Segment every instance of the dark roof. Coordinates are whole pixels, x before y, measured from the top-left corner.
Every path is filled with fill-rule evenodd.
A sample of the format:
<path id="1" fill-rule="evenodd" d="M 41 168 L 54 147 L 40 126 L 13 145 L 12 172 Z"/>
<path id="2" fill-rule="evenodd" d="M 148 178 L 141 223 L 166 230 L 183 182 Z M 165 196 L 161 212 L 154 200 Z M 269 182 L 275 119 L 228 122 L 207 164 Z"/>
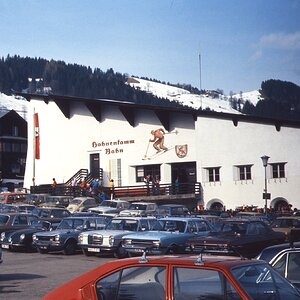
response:
<path id="1" fill-rule="evenodd" d="M 300 121 L 296 121 L 284 119 L 279 119 L 249 115 L 200 110 L 185 107 L 179 108 L 139 104 L 132 102 L 107 99 L 94 99 L 79 97 L 48 94 L 38 94 L 22 93 L 16 93 L 16 95 L 24 97 L 28 101 L 33 100 L 40 100 L 48 103 L 51 101 L 55 102 L 67 119 L 70 118 L 70 104 L 73 102 L 80 102 L 84 103 L 94 117 L 100 122 L 102 121 L 101 111 L 103 106 L 117 106 L 131 126 L 135 127 L 135 114 L 138 114 L 138 110 L 150 110 L 154 112 L 166 130 L 170 131 L 170 114 L 175 113 L 185 114 L 190 115 L 195 122 L 198 116 L 210 118 L 223 119 L 231 120 L 235 126 L 238 126 L 238 121 L 263 124 L 274 125 L 278 132 L 282 126 L 289 127 L 300 128 Z"/>

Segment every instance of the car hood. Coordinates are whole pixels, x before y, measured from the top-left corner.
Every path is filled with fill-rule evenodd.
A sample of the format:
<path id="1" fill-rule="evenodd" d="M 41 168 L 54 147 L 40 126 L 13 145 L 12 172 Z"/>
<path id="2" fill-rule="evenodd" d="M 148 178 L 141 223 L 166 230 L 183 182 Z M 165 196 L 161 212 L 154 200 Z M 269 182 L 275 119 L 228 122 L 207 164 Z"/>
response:
<path id="1" fill-rule="evenodd" d="M 97 206 L 99 207 L 94 207 L 89 209 L 89 211 L 100 212 L 104 214 L 106 213 L 113 212 L 117 212 L 117 208 L 106 206 Z"/>
<path id="2" fill-rule="evenodd" d="M 60 230 L 55 230 L 42 232 L 40 233 L 44 236 L 52 236 L 56 235 L 67 234 L 73 232 L 79 232 L 79 230 L 73 229 L 64 229 Z"/>
<path id="3" fill-rule="evenodd" d="M 143 210 L 124 210 L 122 211 L 121 211 L 119 215 L 121 216 L 124 215 L 128 216 L 133 215 L 131 216 L 139 215 L 141 215 L 139 214 L 146 212 Z"/>
<path id="4" fill-rule="evenodd" d="M 25 229 L 22 229 L 15 231 L 9 233 L 10 236 L 14 236 L 24 234 L 32 234 L 38 232 L 46 231 L 45 229 L 39 228 L 29 228 Z"/>
<path id="5" fill-rule="evenodd" d="M 67 208 L 70 212 L 74 212 L 78 211 L 79 207 L 79 205 L 77 205 L 71 204 L 67 206 Z"/>
<path id="6" fill-rule="evenodd" d="M 238 234 L 234 233 L 219 233 L 215 234 L 210 234 L 206 236 L 201 236 L 193 238 L 190 241 L 194 243 L 198 243 L 200 244 L 205 242 L 206 243 L 216 243 L 214 242 L 222 243 L 226 243 L 234 241 L 241 239 L 242 236 Z"/>
<path id="7" fill-rule="evenodd" d="M 176 232 L 160 231 L 145 231 L 147 232 L 142 232 L 134 233 L 126 235 L 125 239 L 134 239 L 151 240 L 155 240 L 163 238 L 172 237 L 181 236 L 186 235 L 187 236 L 190 234 Z"/>
<path id="8" fill-rule="evenodd" d="M 118 230 L 93 230 L 95 231 L 91 231 L 85 232 L 85 235 L 101 235 L 106 237 L 110 236 L 114 236 L 127 234 L 131 232 L 132 231 Z"/>

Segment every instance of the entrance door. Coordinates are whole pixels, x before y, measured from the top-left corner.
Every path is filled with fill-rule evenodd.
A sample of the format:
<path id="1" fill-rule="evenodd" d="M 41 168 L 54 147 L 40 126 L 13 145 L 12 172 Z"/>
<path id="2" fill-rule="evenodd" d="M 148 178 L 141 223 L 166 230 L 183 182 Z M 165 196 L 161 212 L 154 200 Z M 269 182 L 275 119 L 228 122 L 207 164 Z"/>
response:
<path id="1" fill-rule="evenodd" d="M 179 194 L 180 193 L 185 193 L 194 192 L 194 184 L 196 181 L 196 162 L 187 162 L 183 163 L 176 163 L 172 164 L 171 170 L 172 172 L 172 184 L 174 184 L 176 191 L 178 188 L 178 183 L 180 188 Z"/>
<path id="2" fill-rule="evenodd" d="M 100 162 L 100 160 L 99 153 L 92 153 L 94 154 L 90 154 L 90 172 L 93 178 L 99 178 Z"/>

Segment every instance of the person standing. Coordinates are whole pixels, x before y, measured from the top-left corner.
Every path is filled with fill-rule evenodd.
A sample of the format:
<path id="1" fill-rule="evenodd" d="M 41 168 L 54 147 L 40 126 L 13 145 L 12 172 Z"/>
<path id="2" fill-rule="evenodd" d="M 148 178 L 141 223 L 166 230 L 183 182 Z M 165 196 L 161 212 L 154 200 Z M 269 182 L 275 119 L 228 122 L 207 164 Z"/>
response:
<path id="1" fill-rule="evenodd" d="M 149 174 L 145 176 L 144 181 L 146 185 L 146 188 L 147 196 L 151 195 L 150 194 L 150 184 L 151 178 L 150 174 Z"/>
<path id="2" fill-rule="evenodd" d="M 56 193 L 57 183 L 55 178 L 53 178 L 52 181 L 52 186 L 51 184 L 52 191 L 52 195 L 56 195 Z"/>
<path id="3" fill-rule="evenodd" d="M 110 195 L 111 201 L 114 197 L 114 180 L 112 179 L 111 178 L 109 183 L 110 189 Z"/>

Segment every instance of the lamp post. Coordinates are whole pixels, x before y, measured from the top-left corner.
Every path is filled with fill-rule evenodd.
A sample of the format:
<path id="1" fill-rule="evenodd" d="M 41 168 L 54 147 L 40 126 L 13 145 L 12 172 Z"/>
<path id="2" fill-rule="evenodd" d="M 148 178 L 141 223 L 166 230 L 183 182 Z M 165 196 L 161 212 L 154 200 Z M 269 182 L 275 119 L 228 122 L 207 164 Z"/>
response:
<path id="1" fill-rule="evenodd" d="M 261 157 L 263 164 L 263 166 L 265 170 L 265 180 L 264 178 L 265 182 L 264 193 L 263 197 L 265 200 L 265 214 L 267 214 L 267 199 L 270 198 L 267 192 L 267 169 L 268 161 L 270 157 L 265 155 Z"/>

